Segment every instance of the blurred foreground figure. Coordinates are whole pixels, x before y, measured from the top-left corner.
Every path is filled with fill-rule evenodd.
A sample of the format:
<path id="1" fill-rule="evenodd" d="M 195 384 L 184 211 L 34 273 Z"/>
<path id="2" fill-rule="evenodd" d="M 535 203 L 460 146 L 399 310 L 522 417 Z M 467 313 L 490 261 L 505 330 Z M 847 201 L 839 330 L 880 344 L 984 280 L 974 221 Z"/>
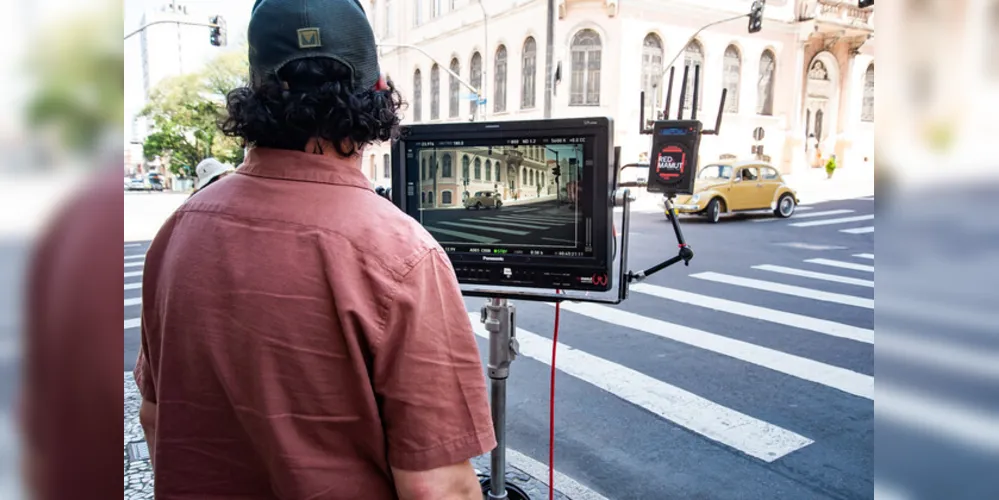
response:
<path id="1" fill-rule="evenodd" d="M 117 450 L 121 398 L 119 372 L 121 341 L 117 333 L 121 319 L 116 300 L 108 300 L 118 296 L 121 229 L 116 222 L 122 215 L 119 158 L 112 169 L 92 175 L 91 180 L 60 209 L 38 242 L 27 279 L 24 377 L 21 393 L 21 423 L 25 489 L 33 499 L 114 499 L 122 486 L 117 480 L 119 453 L 109 451 L 113 439 Z"/>
<path id="2" fill-rule="evenodd" d="M 374 36 L 357 0 L 261 0 L 255 4 L 248 31 L 251 85 L 230 92 L 225 133 L 245 139 L 250 146 L 245 163 L 225 180 L 191 198 L 166 222 L 147 253 L 143 281 L 142 346 L 134 375 L 144 400 L 140 416 L 153 457 L 156 498 L 481 499 L 480 487 L 468 460 L 495 447 L 483 372 L 471 326 L 451 265 L 439 245 L 413 220 L 377 194 L 362 173 L 360 152 L 367 143 L 391 139 L 399 124 L 400 95 L 379 76 Z"/>

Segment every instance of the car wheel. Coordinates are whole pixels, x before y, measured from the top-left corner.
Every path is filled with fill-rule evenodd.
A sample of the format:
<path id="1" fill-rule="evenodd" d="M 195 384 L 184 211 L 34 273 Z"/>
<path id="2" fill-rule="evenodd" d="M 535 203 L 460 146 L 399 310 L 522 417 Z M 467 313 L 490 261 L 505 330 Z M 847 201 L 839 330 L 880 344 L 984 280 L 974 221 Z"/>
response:
<path id="1" fill-rule="evenodd" d="M 475 206 L 477 210 L 481 210 L 483 208 L 483 204 L 481 202 L 477 202 Z"/>
<path id="2" fill-rule="evenodd" d="M 778 199 L 777 207 L 774 211 L 775 215 L 782 218 L 787 218 L 794 214 L 796 206 L 795 200 L 791 194 L 784 194 Z"/>
<path id="3" fill-rule="evenodd" d="M 713 223 L 717 223 L 720 219 L 721 210 L 721 203 L 718 198 L 713 198 L 709 203 L 705 211 L 705 214 L 709 221 Z"/>

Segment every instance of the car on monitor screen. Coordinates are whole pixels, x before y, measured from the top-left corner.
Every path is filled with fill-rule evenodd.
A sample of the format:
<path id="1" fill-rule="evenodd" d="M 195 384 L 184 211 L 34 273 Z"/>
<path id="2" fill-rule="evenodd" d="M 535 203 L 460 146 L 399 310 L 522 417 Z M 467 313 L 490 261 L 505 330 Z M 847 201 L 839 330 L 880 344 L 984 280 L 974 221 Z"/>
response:
<path id="1" fill-rule="evenodd" d="M 695 180 L 693 195 L 678 195 L 673 201 L 674 210 L 679 214 L 693 214 L 702 215 L 712 222 L 718 222 L 722 214 L 767 210 L 782 218 L 791 217 L 800 201 L 795 190 L 788 186 L 777 169 L 768 163 L 756 160 L 722 160 L 706 165 L 700 169 Z"/>
<path id="2" fill-rule="evenodd" d="M 465 209 L 481 209 L 485 208 L 490 209 L 499 209 L 502 205 L 502 199 L 499 193 L 494 191 L 479 191 L 468 197 L 463 202 Z"/>

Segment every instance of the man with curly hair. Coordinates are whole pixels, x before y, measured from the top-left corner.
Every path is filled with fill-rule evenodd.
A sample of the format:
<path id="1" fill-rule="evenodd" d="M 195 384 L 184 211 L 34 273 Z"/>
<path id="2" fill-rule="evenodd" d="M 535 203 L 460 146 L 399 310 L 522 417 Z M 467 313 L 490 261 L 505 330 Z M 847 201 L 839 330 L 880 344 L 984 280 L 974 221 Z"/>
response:
<path id="1" fill-rule="evenodd" d="M 495 447 L 482 366 L 471 326 L 451 265 L 437 242 L 413 220 L 375 192 L 361 170 L 362 149 L 370 143 L 392 139 L 399 126 L 400 95 L 380 76 L 374 35 L 358 0 L 257 0 L 248 29 L 250 84 L 229 93 L 224 133 L 244 139 L 249 148 L 244 163 L 224 181 L 190 199 L 165 224 L 147 252 L 143 276 L 142 345 L 134 374 L 144 400 L 140 415 L 154 463 L 156 498 L 331 499 L 479 499 L 482 495 L 469 459 Z"/>

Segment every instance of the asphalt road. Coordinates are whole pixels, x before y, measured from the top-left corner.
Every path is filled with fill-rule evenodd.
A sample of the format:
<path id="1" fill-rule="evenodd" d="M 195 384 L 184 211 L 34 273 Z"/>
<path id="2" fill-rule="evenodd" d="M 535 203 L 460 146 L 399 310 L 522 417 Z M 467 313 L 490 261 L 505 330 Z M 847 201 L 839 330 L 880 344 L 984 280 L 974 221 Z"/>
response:
<path id="1" fill-rule="evenodd" d="M 575 247 L 578 228 L 576 211 L 564 202 L 560 204 L 553 200 L 505 206 L 499 208 L 467 209 L 460 208 L 423 210 L 421 223 L 442 243 L 470 244 L 474 243 L 500 245 L 542 245 Z"/>
<path id="2" fill-rule="evenodd" d="M 870 198 L 825 203 L 806 208 L 787 221 L 767 215 L 730 217 L 715 225 L 698 218 L 682 217 L 684 232 L 696 255 L 689 267 L 673 266 L 632 289 L 631 298 L 616 308 L 576 303 L 562 306 L 556 401 L 556 469 L 606 498 L 763 499 L 873 498 L 874 382 L 874 201 Z M 508 390 L 508 447 L 541 462 L 547 462 L 548 382 L 554 307 L 548 304 L 519 302 L 517 324 L 523 354 L 512 364 Z M 631 224 L 630 268 L 645 268 L 674 255 L 676 247 L 670 226 L 661 213 L 635 213 Z M 137 354 L 141 267 L 148 240 L 125 243 L 124 369 L 131 370 Z M 482 299 L 467 299 L 467 309 L 475 315 L 484 364 L 488 346 L 476 317 Z M 461 210 L 452 217 L 487 217 Z"/>

